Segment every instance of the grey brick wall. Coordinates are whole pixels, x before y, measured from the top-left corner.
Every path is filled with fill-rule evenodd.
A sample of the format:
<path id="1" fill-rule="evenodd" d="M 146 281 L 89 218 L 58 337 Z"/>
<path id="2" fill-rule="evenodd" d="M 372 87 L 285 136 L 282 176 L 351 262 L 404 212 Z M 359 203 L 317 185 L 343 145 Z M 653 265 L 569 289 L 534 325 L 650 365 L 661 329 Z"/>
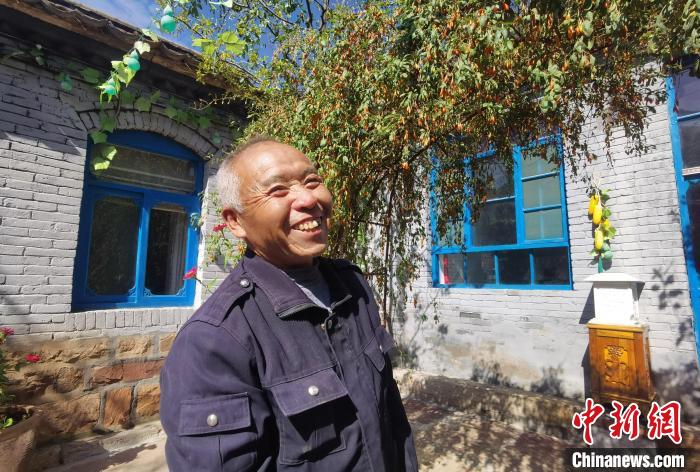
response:
<path id="1" fill-rule="evenodd" d="M 587 357 L 588 335 L 585 323 L 594 315 L 591 285 L 584 280 L 597 271 L 589 255 L 592 245 L 591 224 L 587 216 L 588 199 L 585 185 L 569 172 L 566 178 L 566 195 L 574 290 L 558 291 L 538 290 L 432 289 L 430 250 L 424 249 L 424 269 L 409 298 L 418 297 L 416 308 L 410 303 L 395 325 L 408 365 L 432 373 L 515 386 L 530 390 L 580 398 L 587 392 Z M 667 110 L 664 105 L 650 119 L 646 136 L 655 149 L 640 158 L 626 155 L 622 137 L 613 141 L 614 163 L 595 162 L 585 170 L 600 181 L 601 187 L 611 189 L 612 222 L 619 232 L 612 244 L 615 256 L 611 270 L 637 276 L 646 282 L 640 301 L 640 317 L 648 326 L 655 386 L 662 398 L 680 398 L 696 418 L 700 417 L 691 395 L 700 385 L 685 260 L 683 250 Z M 588 130 L 590 143 L 601 143 L 601 131 L 593 125 Z"/>
<path id="2" fill-rule="evenodd" d="M 110 335 L 119 335 L 130 332 L 175 330 L 193 313 L 193 308 L 175 308 L 112 310 L 71 313 L 71 298 L 88 134 L 98 126 L 99 101 L 94 86 L 81 82 L 76 70 L 73 74 L 73 89 L 68 93 L 61 89 L 53 73 L 25 62 L 7 60 L 0 63 L 0 325 L 13 327 L 17 335 L 60 337 Z M 189 148 L 206 161 L 206 176 L 215 171 L 216 163 L 230 146 L 227 129 L 216 125 L 204 131 L 175 122 L 163 114 L 170 96 L 164 92 L 149 113 L 142 113 L 129 106 L 122 107 L 117 122 L 117 129 L 135 129 L 154 132 L 170 138 Z M 77 66 L 59 57 L 46 55 L 52 65 L 65 71 Z M 205 278 L 223 278 L 225 272 L 215 267 L 205 273 Z M 130 90 L 154 92 L 135 82 Z M 212 138 L 217 131 L 224 139 L 223 143 L 215 145 Z M 224 123 L 232 118 L 219 113 L 219 122 Z M 208 220 L 208 228 L 217 223 L 213 213 Z"/>

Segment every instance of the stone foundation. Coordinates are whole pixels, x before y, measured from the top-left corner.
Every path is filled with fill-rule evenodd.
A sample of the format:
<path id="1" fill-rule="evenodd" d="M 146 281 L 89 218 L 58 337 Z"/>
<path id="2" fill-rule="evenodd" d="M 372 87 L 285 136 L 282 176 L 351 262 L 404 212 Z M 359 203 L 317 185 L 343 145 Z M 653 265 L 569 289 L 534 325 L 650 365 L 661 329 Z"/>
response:
<path id="1" fill-rule="evenodd" d="M 18 372 L 12 372 L 10 392 L 15 396 L 15 403 L 37 405 L 45 413 L 45 439 L 81 435 L 96 431 L 114 430 L 131 427 L 135 424 L 153 419 L 159 414 L 159 373 L 176 333 L 164 332 L 116 337 L 104 337 L 52 340 L 37 343 L 19 336 L 10 338 L 6 346 L 10 354 L 16 361 L 29 353 L 41 355 L 40 363 L 23 366 Z"/>

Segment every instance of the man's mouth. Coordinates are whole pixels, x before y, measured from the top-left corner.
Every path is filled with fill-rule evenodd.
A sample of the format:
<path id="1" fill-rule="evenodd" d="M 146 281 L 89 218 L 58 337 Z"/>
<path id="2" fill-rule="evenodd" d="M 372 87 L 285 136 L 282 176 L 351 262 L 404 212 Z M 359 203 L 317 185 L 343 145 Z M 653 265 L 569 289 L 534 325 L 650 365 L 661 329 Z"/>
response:
<path id="1" fill-rule="evenodd" d="M 312 232 L 319 228 L 321 224 L 321 217 L 303 222 L 293 226 L 292 229 L 307 232 Z"/>

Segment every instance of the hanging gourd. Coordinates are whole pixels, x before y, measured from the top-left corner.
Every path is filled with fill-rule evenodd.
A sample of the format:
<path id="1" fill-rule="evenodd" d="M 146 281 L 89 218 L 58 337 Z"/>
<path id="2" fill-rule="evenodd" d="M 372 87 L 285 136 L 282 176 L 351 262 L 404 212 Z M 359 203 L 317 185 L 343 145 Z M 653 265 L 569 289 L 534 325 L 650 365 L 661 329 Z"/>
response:
<path id="1" fill-rule="evenodd" d="M 135 50 L 131 52 L 131 54 L 125 57 L 124 62 L 130 70 L 134 71 L 135 72 L 139 71 L 141 66 L 140 65 L 138 51 L 137 53 Z"/>
<path id="2" fill-rule="evenodd" d="M 117 93 L 116 84 L 113 78 L 109 78 L 102 88 L 104 93 L 111 97 L 115 96 Z"/>
<path id="3" fill-rule="evenodd" d="M 608 209 L 606 204 L 609 198 L 608 191 L 599 189 L 595 184 L 591 189 L 588 210 L 588 215 L 594 226 L 593 234 L 594 240 L 594 247 L 591 253 L 598 267 L 598 272 L 602 272 L 605 270 L 603 262 L 612 260 L 613 254 L 610 245 L 610 240 L 615 236 L 616 232 L 615 228 L 610 224 L 611 211 Z"/>
<path id="4" fill-rule="evenodd" d="M 173 16 L 173 11 L 170 6 L 166 6 L 163 11 L 163 15 L 160 21 L 160 25 L 161 29 L 169 33 L 171 33 L 175 30 L 176 26 L 176 21 Z"/>

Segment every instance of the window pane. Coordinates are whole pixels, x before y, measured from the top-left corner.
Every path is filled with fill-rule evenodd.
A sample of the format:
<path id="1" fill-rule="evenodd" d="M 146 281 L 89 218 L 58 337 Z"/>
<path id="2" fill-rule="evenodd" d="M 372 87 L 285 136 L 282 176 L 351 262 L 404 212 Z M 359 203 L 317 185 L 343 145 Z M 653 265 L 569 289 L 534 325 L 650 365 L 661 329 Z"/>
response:
<path id="1" fill-rule="evenodd" d="M 678 115 L 682 116 L 693 113 L 700 112 L 700 79 L 690 76 L 687 69 L 677 76 L 677 80 L 673 81 L 676 88 L 678 108 Z"/>
<path id="2" fill-rule="evenodd" d="M 486 158 L 481 160 L 481 166 L 477 172 L 485 180 L 489 175 L 492 180 L 492 186 L 487 193 L 487 199 L 492 199 L 514 196 L 513 172 L 508 170 L 503 163 L 492 158 Z"/>
<path id="3" fill-rule="evenodd" d="M 464 258 L 463 254 L 442 254 L 438 256 L 438 262 L 439 284 L 463 284 L 465 280 L 464 277 Z"/>
<path id="4" fill-rule="evenodd" d="M 568 252 L 566 248 L 551 248 L 547 249 L 534 250 L 535 280 L 535 284 L 554 285 L 567 285 L 570 283 L 569 279 Z"/>
<path id="5" fill-rule="evenodd" d="M 695 271 L 700 271 L 700 184 L 691 184 L 686 194 L 689 215 L 690 217 L 690 226 L 692 242 L 692 249 L 695 266 Z"/>
<path id="6" fill-rule="evenodd" d="M 146 289 L 155 295 L 177 294 L 184 284 L 183 277 L 185 270 L 186 246 L 187 236 L 188 216 L 183 207 L 170 204 L 161 204 L 152 208 L 150 215 L 146 276 Z"/>
<path id="7" fill-rule="evenodd" d="M 478 221 L 472 225 L 472 243 L 477 246 L 511 244 L 516 243 L 515 205 L 513 200 L 501 201 L 486 203 L 482 209 Z"/>
<path id="8" fill-rule="evenodd" d="M 680 132 L 683 166 L 684 168 L 688 168 L 700 166 L 700 119 L 693 119 L 686 121 L 681 121 L 678 123 Z"/>
<path id="9" fill-rule="evenodd" d="M 438 240 L 438 246 L 455 246 L 461 243 L 462 238 L 457 237 L 458 233 L 462 231 L 462 225 L 455 222 L 450 222 L 447 226 L 445 234 L 440 234 Z"/>
<path id="10" fill-rule="evenodd" d="M 536 211 L 525 213 L 525 235 L 527 240 L 550 239 L 563 237 L 563 232 L 561 216 L 561 208 Z"/>
<path id="11" fill-rule="evenodd" d="M 555 143 L 548 144 L 525 150 L 523 152 L 522 177 L 528 177 L 558 171 L 557 158 L 557 147 Z"/>
<path id="12" fill-rule="evenodd" d="M 498 261 L 500 284 L 530 284 L 530 272 L 529 255 L 528 251 L 506 251 L 498 253 Z"/>
<path id="13" fill-rule="evenodd" d="M 135 267 L 137 251 L 137 242 L 139 230 L 140 208 L 137 203 L 127 198 L 113 196 L 104 198 L 95 202 L 92 221 L 87 283 L 88 289 L 98 295 L 126 295 L 134 285 L 135 279 Z"/>
<path id="14" fill-rule="evenodd" d="M 525 208 L 538 207 L 548 205 L 561 205 L 561 195 L 558 175 L 546 177 L 523 182 L 523 199 Z"/>
<path id="15" fill-rule="evenodd" d="M 467 283 L 479 286 L 486 284 L 492 284 L 496 282 L 495 277 L 495 269 L 493 253 L 472 253 L 467 255 Z"/>
<path id="16" fill-rule="evenodd" d="M 145 187 L 184 194 L 192 194 L 195 190 L 195 167 L 193 162 L 164 156 L 139 150 L 117 146 L 117 153 L 107 170 L 97 171 L 90 165 L 91 171 L 96 178 L 109 181 L 142 187 Z"/>

